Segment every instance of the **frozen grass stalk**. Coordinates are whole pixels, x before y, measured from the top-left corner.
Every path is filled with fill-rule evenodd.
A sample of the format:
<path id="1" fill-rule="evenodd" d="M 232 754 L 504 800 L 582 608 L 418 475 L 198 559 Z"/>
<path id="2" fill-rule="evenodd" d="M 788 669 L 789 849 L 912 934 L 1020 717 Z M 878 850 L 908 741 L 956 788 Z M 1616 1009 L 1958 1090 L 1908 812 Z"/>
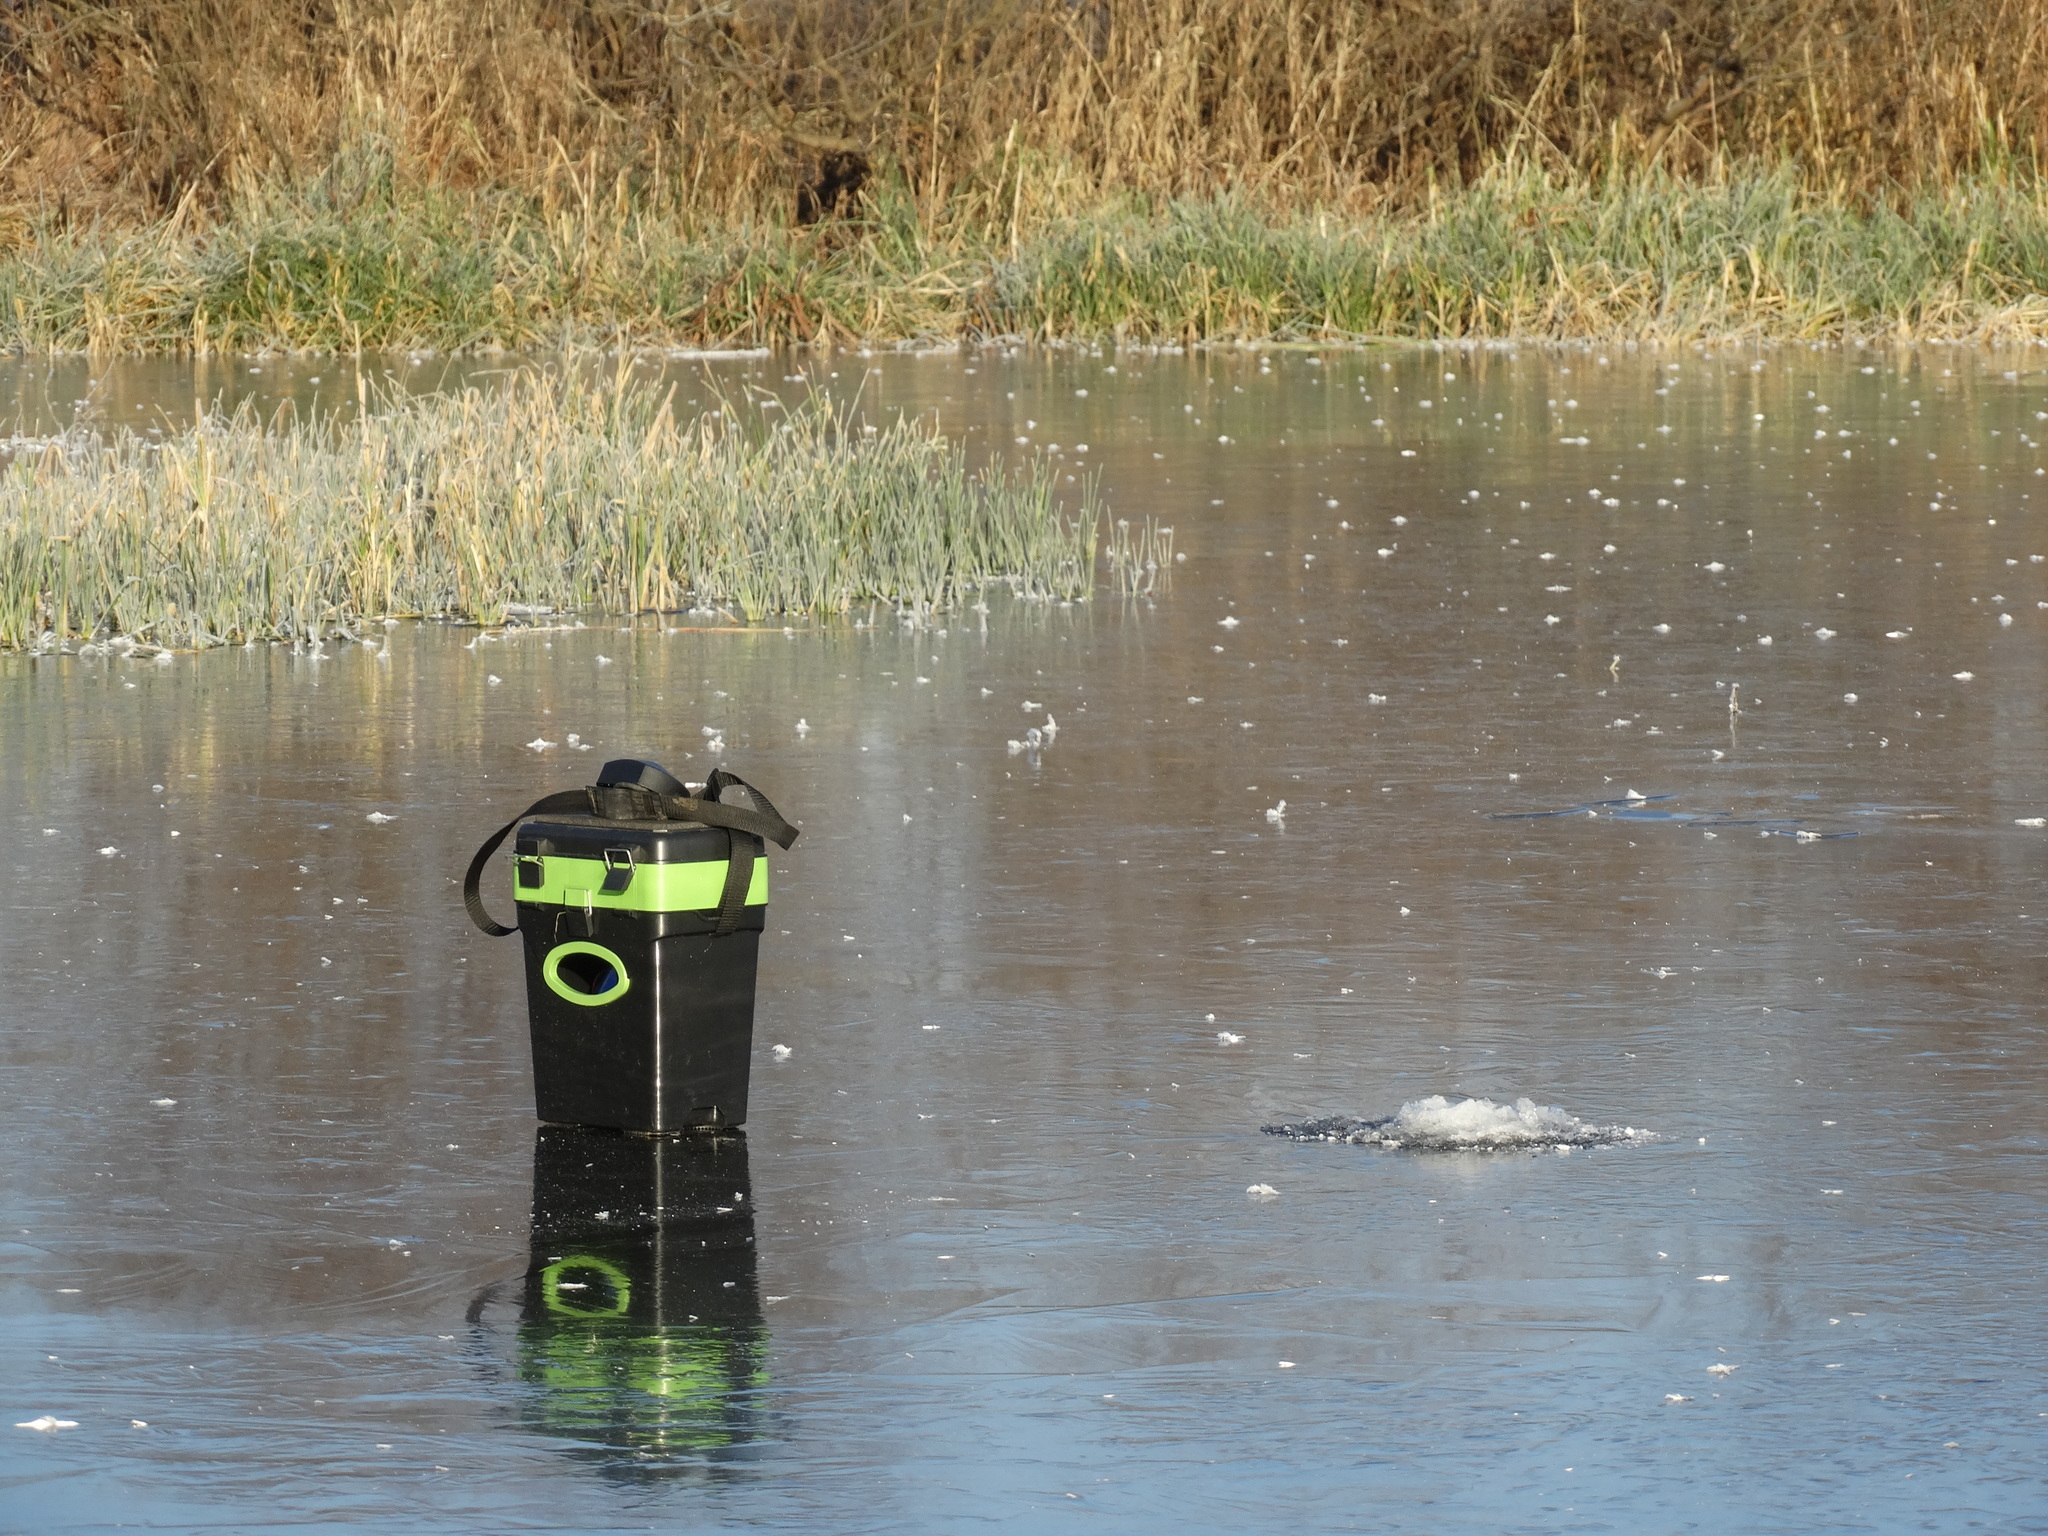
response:
<path id="1" fill-rule="evenodd" d="M 39 650 L 107 642 L 178 648 L 346 636 L 373 617 L 429 616 L 502 623 L 510 605 L 619 614 L 712 606 L 757 622 L 779 614 L 832 615 L 872 601 L 923 614 L 950 609 L 994 583 L 1034 600 L 1082 598 L 1091 587 L 1098 517 L 1091 489 L 1069 516 L 1041 459 L 971 471 L 961 450 L 918 421 L 901 421 L 866 439 L 828 406 L 808 405 L 767 426 L 736 425 L 729 415 L 679 423 L 666 396 L 646 386 L 524 374 L 497 390 L 377 400 L 361 419 L 266 428 L 248 411 L 207 420 L 158 444 L 130 435 L 57 444 L 17 458 L 0 473 L 0 648 Z"/>

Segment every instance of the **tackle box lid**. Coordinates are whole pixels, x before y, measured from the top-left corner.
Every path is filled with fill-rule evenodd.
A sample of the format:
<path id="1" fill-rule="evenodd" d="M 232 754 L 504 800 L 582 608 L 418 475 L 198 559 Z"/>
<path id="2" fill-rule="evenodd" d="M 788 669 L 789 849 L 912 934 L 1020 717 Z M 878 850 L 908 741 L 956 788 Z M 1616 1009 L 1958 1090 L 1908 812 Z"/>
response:
<path id="1" fill-rule="evenodd" d="M 516 856 L 567 857 L 601 860 L 607 849 L 630 849 L 638 863 L 667 864 L 724 861 L 730 856 L 729 834 L 721 829 L 671 820 L 617 820 L 588 815 L 566 814 L 521 823 L 516 833 Z"/>

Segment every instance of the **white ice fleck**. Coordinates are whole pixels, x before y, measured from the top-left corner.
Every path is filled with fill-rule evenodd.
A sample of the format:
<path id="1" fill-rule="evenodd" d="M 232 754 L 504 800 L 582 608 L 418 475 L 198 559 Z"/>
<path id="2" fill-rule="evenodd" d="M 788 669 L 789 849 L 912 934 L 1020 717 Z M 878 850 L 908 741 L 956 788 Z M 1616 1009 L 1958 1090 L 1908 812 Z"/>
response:
<path id="1" fill-rule="evenodd" d="M 2048 817 L 2033 817 L 2029 818 L 2017 818 L 2014 824 L 2030 828 L 2042 828 L 2048 825 Z"/>
<path id="2" fill-rule="evenodd" d="M 538 736 L 532 741 L 525 744 L 526 748 L 537 752 L 551 749 L 558 744 Z"/>
<path id="3" fill-rule="evenodd" d="M 98 852 L 102 857 L 114 857 L 118 855 L 120 850 L 116 846 L 109 845 L 99 849 Z"/>
<path id="4" fill-rule="evenodd" d="M 1960 681 L 1968 681 L 1973 679 L 1974 675 L 1972 671 L 1964 670 L 1953 674 L 1954 679 Z"/>
<path id="5" fill-rule="evenodd" d="M 1718 1283 L 1727 1282 L 1731 1277 L 1725 1274 L 1703 1274 L 1696 1277 L 1696 1279 L 1703 1282 Z"/>
<path id="6" fill-rule="evenodd" d="M 1242 1042 L 1245 1038 L 1243 1034 L 1227 1030 L 1217 1031 L 1217 1039 L 1219 1043 L 1226 1045 L 1233 1045 Z"/>
<path id="7" fill-rule="evenodd" d="M 377 812 L 372 812 L 367 814 L 365 819 L 371 823 L 380 825 L 395 821 L 396 817 L 385 813 Z"/>
<path id="8" fill-rule="evenodd" d="M 164 1097 L 151 1100 L 151 1105 L 155 1107 L 170 1107 L 175 1105 L 178 1101 L 173 1098 Z"/>

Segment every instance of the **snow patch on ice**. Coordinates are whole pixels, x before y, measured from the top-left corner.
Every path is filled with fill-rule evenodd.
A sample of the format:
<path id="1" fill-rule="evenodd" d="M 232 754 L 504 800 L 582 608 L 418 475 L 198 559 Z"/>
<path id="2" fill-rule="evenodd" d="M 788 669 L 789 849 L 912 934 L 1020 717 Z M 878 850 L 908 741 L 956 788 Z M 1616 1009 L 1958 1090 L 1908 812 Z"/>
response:
<path id="1" fill-rule="evenodd" d="M 1485 1098 L 1452 1099 L 1440 1094 L 1405 1102 L 1396 1114 L 1372 1120 L 1343 1116 L 1266 1126 L 1265 1132 L 1303 1141 L 1324 1141 L 1414 1150 L 1515 1150 L 1554 1147 L 1590 1147 L 1635 1144 L 1657 1139 L 1652 1131 L 1628 1126 L 1590 1124 L 1555 1106 L 1543 1106 L 1524 1096 L 1508 1104 Z"/>

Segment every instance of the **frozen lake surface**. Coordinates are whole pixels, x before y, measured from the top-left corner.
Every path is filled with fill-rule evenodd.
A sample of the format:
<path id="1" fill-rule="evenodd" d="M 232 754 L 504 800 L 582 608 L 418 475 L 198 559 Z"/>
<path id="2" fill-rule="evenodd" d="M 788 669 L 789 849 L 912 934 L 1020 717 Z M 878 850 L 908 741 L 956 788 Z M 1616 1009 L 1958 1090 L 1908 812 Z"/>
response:
<path id="1" fill-rule="evenodd" d="M 734 634 L 682 616 L 500 633 L 406 624 L 320 660 L 272 648 L 149 661 L 0 658 L 5 1113 L 0 1132 L 0 1527 L 182 1531 L 1784 1531 L 2048 1530 L 2048 1218 L 2048 562 L 2043 353 L 1777 352 L 1023 355 L 666 361 L 699 407 L 826 387 L 871 415 L 923 410 L 983 452 L 1037 447 L 1102 480 L 1116 516 L 1171 523 L 1185 560 L 1151 599 L 1050 606 Z M 723 760 L 805 826 L 774 867 L 746 1142 L 678 1150 L 536 1129 L 516 950 L 468 927 L 456 887 L 470 852 L 508 814 L 625 754 L 698 778 Z M 26 436 L 67 426 L 74 399 L 120 422 L 223 393 L 346 405 L 354 376 L 331 360 L 13 368 L 0 382 Z M 1261 1134 L 1334 1117 L 1444 1134 L 1336 1141 Z M 691 1219 L 657 1231 L 631 1219 L 655 1181 L 687 1192 Z"/>

